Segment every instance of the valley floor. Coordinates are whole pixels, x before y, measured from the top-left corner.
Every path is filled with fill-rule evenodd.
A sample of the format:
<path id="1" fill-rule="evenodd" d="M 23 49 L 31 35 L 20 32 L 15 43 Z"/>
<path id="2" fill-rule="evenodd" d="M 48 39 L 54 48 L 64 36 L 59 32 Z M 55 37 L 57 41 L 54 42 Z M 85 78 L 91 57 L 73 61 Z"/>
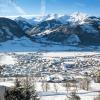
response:
<path id="1" fill-rule="evenodd" d="M 16 39 L 7 41 L 3 43 L 4 42 L 0 43 L 0 52 L 29 52 L 44 51 L 52 52 L 61 51 L 92 51 L 90 52 L 94 51 L 98 51 L 99 53 L 100 49 L 100 46 L 73 46 L 69 45 L 71 46 L 61 44 L 57 44 L 47 43 L 41 43 L 33 42 L 26 37 L 23 37 L 19 39 L 17 37 Z"/>

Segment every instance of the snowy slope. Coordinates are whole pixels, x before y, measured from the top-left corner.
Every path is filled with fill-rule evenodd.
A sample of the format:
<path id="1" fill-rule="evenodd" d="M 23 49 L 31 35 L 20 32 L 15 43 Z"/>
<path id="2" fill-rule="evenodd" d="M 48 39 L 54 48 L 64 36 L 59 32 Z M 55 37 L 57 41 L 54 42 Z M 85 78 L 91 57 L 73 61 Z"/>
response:
<path id="1" fill-rule="evenodd" d="M 100 43 L 100 31 L 98 22 L 99 23 L 100 23 L 100 19 L 97 17 L 94 19 L 89 17 L 85 14 L 78 12 L 76 13 L 75 13 L 71 15 L 61 15 L 53 14 L 45 16 L 39 17 L 38 18 L 38 22 L 37 24 L 32 27 L 34 28 L 29 29 L 27 32 L 27 34 L 36 39 L 37 42 L 38 38 L 40 40 L 47 40 L 47 41 L 63 43 L 67 45 L 76 45 L 74 44 L 79 45 L 79 44 L 86 45 L 99 45 Z M 45 42 L 43 41 L 42 41 L 40 42 Z"/>
<path id="2" fill-rule="evenodd" d="M 43 43 L 39 43 L 33 42 L 26 37 L 21 37 L 23 38 L 18 39 L 20 38 L 13 39 L 15 40 L 11 40 L 1 43 L 0 44 L 0 52 L 26 52 L 41 51 L 55 51 L 53 52 L 58 51 L 93 51 L 95 48 L 95 51 L 99 51 L 100 50 L 100 46 L 87 46 L 89 47 L 85 46 L 82 47 L 78 46 L 69 46 L 65 45 L 51 44 L 47 43 L 49 44 Z"/>
<path id="3" fill-rule="evenodd" d="M 21 37 L 23 38 L 18 39 L 20 38 L 15 38 L 14 40 L 10 40 L 2 43 L 0 43 L 0 50 L 1 52 L 5 52 L 6 50 L 6 52 L 19 51 L 24 51 L 25 50 L 26 51 L 32 49 L 34 47 L 33 42 L 26 37 Z"/>

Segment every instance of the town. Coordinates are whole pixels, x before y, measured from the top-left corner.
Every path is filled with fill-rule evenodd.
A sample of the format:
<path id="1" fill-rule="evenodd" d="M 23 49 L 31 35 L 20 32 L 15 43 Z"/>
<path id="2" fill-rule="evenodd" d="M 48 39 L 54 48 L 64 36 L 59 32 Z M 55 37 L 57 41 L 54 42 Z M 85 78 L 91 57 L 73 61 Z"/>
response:
<path id="1" fill-rule="evenodd" d="M 88 54 L 83 53 L 83 55 L 80 51 L 80 55 L 77 53 L 71 52 L 73 53 L 65 53 L 60 56 L 59 55 L 57 56 L 58 53 L 52 54 L 44 52 L 28 52 L 26 53 L 7 53 L 5 54 L 1 53 L 0 55 L 1 59 L 0 70 L 0 87 L 4 86 L 3 96 L 5 93 L 5 88 L 10 91 L 10 89 L 16 89 L 20 87 L 20 89 L 23 88 L 27 89 L 31 94 L 27 97 L 31 99 L 27 99 L 29 100 L 46 100 L 46 98 L 50 99 L 54 97 L 62 98 L 62 100 L 85 100 L 85 96 L 91 100 L 100 100 L 98 99 L 94 99 L 100 97 L 100 54 L 98 53 L 86 53 Z M 4 100 L 5 96 L 3 97 L 2 95 L 2 100 Z M 7 61 L 4 60 L 8 60 L 8 64 L 7 65 Z M 17 97 L 17 100 L 21 100 L 23 99 L 18 99 Z M 71 99 L 74 98 L 75 98 L 76 96 L 76 99 Z M 33 95 L 35 92 L 35 96 Z M 6 100 L 10 100 L 9 99 L 6 99 Z M 14 99 L 10 99 L 11 100 L 13 100 Z"/>

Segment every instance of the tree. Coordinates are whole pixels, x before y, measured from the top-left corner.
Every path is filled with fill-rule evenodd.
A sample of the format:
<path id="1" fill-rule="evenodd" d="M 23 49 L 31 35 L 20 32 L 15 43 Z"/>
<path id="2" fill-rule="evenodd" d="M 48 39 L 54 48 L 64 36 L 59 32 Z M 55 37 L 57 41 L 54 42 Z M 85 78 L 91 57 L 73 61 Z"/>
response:
<path id="1" fill-rule="evenodd" d="M 90 82 L 88 78 L 86 78 L 82 79 L 82 81 L 80 83 L 80 88 L 81 88 L 88 91 L 89 89 Z"/>
<path id="2" fill-rule="evenodd" d="M 58 87 L 56 83 L 52 84 L 54 85 L 54 88 L 57 94 L 58 91 Z"/>
<path id="3" fill-rule="evenodd" d="M 50 89 L 50 87 L 48 83 L 49 82 L 45 82 L 44 84 L 44 88 L 46 92 Z"/>
<path id="4" fill-rule="evenodd" d="M 5 66 L 6 65 L 0 65 L 0 76 L 1 74 L 1 73 L 3 69 Z"/>
<path id="5" fill-rule="evenodd" d="M 98 70 L 97 72 L 96 70 L 95 77 L 95 82 L 100 83 L 100 70 Z"/>
<path id="6" fill-rule="evenodd" d="M 17 78 L 16 85 L 14 88 L 7 89 L 5 92 L 5 100 L 39 100 L 38 95 L 35 90 L 35 89 L 34 85 L 30 86 L 32 85 L 29 85 L 29 82 L 27 78 L 25 85 L 22 85 L 20 81 L 19 82 Z"/>
<path id="7" fill-rule="evenodd" d="M 43 80 L 41 86 L 44 93 L 45 90 L 45 86 L 44 88 L 45 82 Z"/>
<path id="8" fill-rule="evenodd" d="M 67 82 L 66 81 L 65 86 L 67 93 L 68 95 L 68 91 L 70 90 L 70 84 L 71 83 Z"/>

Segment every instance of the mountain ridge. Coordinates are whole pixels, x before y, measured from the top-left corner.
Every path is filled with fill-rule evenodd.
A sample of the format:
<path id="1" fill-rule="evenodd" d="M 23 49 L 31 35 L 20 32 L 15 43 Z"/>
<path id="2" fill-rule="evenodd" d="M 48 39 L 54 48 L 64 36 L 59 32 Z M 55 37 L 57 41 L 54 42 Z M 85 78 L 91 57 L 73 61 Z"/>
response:
<path id="1" fill-rule="evenodd" d="M 6 18 L 0 17 L 0 39 L 3 39 L 1 40 L 0 41 L 1 43 L 9 40 L 13 40 L 17 38 L 27 37 L 30 41 L 43 44 L 47 44 L 49 43 L 50 45 L 54 44 L 69 45 L 73 46 L 84 45 L 94 45 L 92 46 L 100 45 L 100 17 L 90 16 L 85 15 L 85 14 L 80 13 L 76 13 L 72 15 L 58 15 L 56 14 L 44 16 L 39 18 L 39 17 L 37 18 L 33 17 L 35 18 L 28 19 L 21 17 L 15 18 L 17 19 L 12 20 L 8 18 Z M 5 37 L 9 37 L 10 38 L 5 38 Z M 25 42 L 25 39 L 24 40 Z"/>

